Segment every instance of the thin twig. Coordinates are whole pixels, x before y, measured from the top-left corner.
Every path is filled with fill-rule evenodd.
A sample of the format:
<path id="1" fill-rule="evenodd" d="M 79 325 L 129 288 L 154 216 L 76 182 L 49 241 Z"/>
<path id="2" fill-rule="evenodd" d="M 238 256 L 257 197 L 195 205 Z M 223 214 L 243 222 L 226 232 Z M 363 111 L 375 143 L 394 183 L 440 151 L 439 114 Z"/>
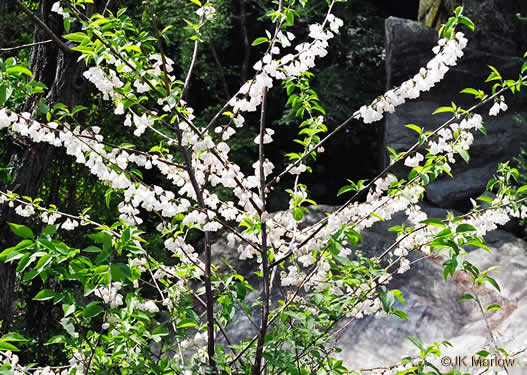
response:
<path id="1" fill-rule="evenodd" d="M 51 43 L 54 41 L 50 39 L 44 41 L 31 43 L 13 47 L 5 48 L 0 48 L 0 52 L 9 52 L 16 51 L 21 49 L 28 48 L 40 45 Z"/>
<path id="2" fill-rule="evenodd" d="M 250 59 L 250 46 L 248 37 L 247 26 L 246 0 L 240 0 L 240 25 L 243 38 L 244 51 L 244 55 L 241 68 L 241 82 L 242 84 L 247 81 L 248 71 Z"/>
<path id="3" fill-rule="evenodd" d="M 152 6 L 151 1 L 148 1 L 148 5 L 151 15 L 152 19 L 152 23 L 154 30 L 159 49 L 161 57 L 163 72 L 163 81 L 167 92 L 167 96 L 171 95 L 170 94 L 170 86 L 168 73 L 166 57 L 164 51 L 160 33 L 158 28 L 156 19 L 156 15 Z"/>
<path id="4" fill-rule="evenodd" d="M 267 231 L 265 218 L 261 217 L 261 252 L 263 277 L 262 304 L 262 314 L 259 335 L 253 369 L 253 375 L 259 375 L 262 361 L 265 338 L 267 331 L 268 321 L 270 306 L 270 280 L 267 243 Z M 261 91 L 263 96 L 260 115 L 259 150 L 259 166 L 260 182 L 259 191 L 261 203 L 265 205 L 266 196 L 264 162 L 264 137 L 266 133 L 265 118 L 267 107 L 267 93 L 265 88 Z M 262 209 L 262 215 L 266 213 L 265 206 Z"/>
<path id="5" fill-rule="evenodd" d="M 185 79 L 184 86 L 183 86 L 181 98 L 184 100 L 186 99 L 188 92 L 190 80 L 195 64 L 197 56 L 198 46 L 199 43 L 198 40 L 195 40 L 194 45 L 191 63 Z"/>

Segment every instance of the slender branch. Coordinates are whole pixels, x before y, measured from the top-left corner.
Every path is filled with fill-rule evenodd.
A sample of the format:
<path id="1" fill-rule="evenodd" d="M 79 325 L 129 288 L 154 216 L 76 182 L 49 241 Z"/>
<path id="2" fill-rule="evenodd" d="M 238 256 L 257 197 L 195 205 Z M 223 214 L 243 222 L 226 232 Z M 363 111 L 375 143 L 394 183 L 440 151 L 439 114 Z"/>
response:
<path id="1" fill-rule="evenodd" d="M 74 54 L 75 52 L 62 41 L 46 24 L 29 9 L 19 0 L 15 0 L 16 4 L 19 6 L 23 13 L 30 17 L 33 22 L 49 35 L 49 36 L 57 45 L 57 46 L 67 54 Z"/>
<path id="2" fill-rule="evenodd" d="M 194 68 L 197 56 L 198 46 L 198 40 L 195 40 L 194 45 L 191 63 L 189 67 L 188 73 L 187 73 L 182 91 L 181 99 L 185 100 L 188 94 L 189 85 L 191 76 Z"/>
<path id="3" fill-rule="evenodd" d="M 479 297 L 478 297 L 477 293 L 474 293 L 474 299 L 476 302 L 479 308 L 482 315 L 491 340 L 493 344 L 496 351 L 497 353 L 499 348 L 497 341 L 493 332 L 482 304 Z M 505 373 L 509 374 L 508 368 L 504 367 Z"/>
<path id="4" fill-rule="evenodd" d="M 246 1 L 247 0 L 240 0 L 240 21 L 241 31 L 243 36 L 244 54 L 241 69 L 241 80 L 242 84 L 247 81 L 248 71 L 250 59 L 250 46 L 248 37 L 247 26 Z"/>
<path id="5" fill-rule="evenodd" d="M 48 40 L 39 42 L 31 43 L 13 47 L 5 48 L 0 48 L 0 52 L 9 52 L 16 51 L 21 49 L 28 48 L 40 45 L 51 43 L 54 41 L 50 39 Z"/>
<path id="6" fill-rule="evenodd" d="M 336 210 L 333 214 L 337 214 L 354 202 L 355 202 L 375 184 L 378 180 L 384 176 L 409 155 L 415 151 L 420 147 L 420 143 L 416 142 L 413 146 L 394 162 L 386 167 L 361 190 L 356 192 L 350 199 Z M 495 98 L 514 87 L 516 85 L 504 87 L 480 102 L 474 105 L 462 114 L 466 116 Z M 313 225 L 318 227 L 297 247 L 299 248 L 307 243 L 322 230 L 329 217 L 328 215 L 324 219 Z M 454 122 L 459 120 L 458 116 L 454 115 L 431 133 L 428 136 L 429 139 Z M 281 258 L 275 261 L 270 266 L 274 267 L 290 257 L 293 252 L 289 252 Z M 354 114 L 337 128 L 341 129 L 343 124 L 348 123 L 356 115 Z M 519 78 L 517 82 L 520 83 L 527 80 L 527 75 Z M 312 150 L 308 151 L 300 160 L 301 160 L 311 153 L 314 149 L 313 147 Z M 268 186 L 275 182 L 276 177 L 268 183 Z M 292 166 L 297 164 L 295 162 Z"/>
<path id="7" fill-rule="evenodd" d="M 212 284 L 211 277 L 212 273 L 211 268 L 211 249 L 210 236 L 208 231 L 204 231 L 204 244 L 205 264 L 204 277 L 205 291 L 207 307 L 206 311 L 207 319 L 207 334 L 208 338 L 207 343 L 207 349 L 209 364 L 214 370 L 215 373 L 216 365 L 214 360 L 215 354 L 215 341 L 214 324 L 215 320 L 214 313 L 214 296 L 212 290 Z M 183 146 L 183 138 L 181 129 L 178 127 L 175 128 L 179 146 L 182 151 L 187 171 L 200 208 L 206 209 L 202 191 L 197 181 L 192 164 L 192 160 L 187 147 Z"/>
<path id="8" fill-rule="evenodd" d="M 107 1 L 103 10 L 102 15 L 104 15 L 108 9 L 108 8 L 110 4 L 111 0 L 107 0 Z"/>
<path id="9" fill-rule="evenodd" d="M 267 242 L 267 231 L 265 218 L 261 217 L 261 249 L 263 280 L 262 303 L 262 316 L 253 369 L 253 375 L 259 375 L 262 361 L 265 338 L 267 332 L 270 303 L 270 284 Z M 262 93 L 263 97 L 262 101 L 260 117 L 259 148 L 259 163 L 260 185 L 259 189 L 260 199 L 262 203 L 262 216 L 265 214 L 265 192 L 266 188 L 264 166 L 264 147 L 265 125 L 265 118 L 267 107 L 267 93 L 265 88 Z"/>
<path id="10" fill-rule="evenodd" d="M 161 38 L 156 19 L 156 15 L 153 9 L 151 1 L 148 1 L 148 6 L 151 14 L 154 31 L 158 45 L 161 57 L 163 72 L 163 80 L 165 87 L 167 91 L 167 95 L 170 95 L 170 85 L 168 76 L 168 72 L 166 59 Z"/>

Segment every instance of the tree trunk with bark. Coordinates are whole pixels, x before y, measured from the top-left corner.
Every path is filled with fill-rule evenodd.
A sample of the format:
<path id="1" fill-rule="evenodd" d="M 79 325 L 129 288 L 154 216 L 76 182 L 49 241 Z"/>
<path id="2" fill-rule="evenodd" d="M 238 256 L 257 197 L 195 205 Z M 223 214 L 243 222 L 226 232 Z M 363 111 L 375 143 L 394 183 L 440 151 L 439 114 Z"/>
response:
<path id="1" fill-rule="evenodd" d="M 53 43 L 35 46 L 32 51 L 30 59 L 30 67 L 34 76 L 34 80 L 44 83 L 48 88 L 45 94 L 29 98 L 24 107 L 25 112 L 34 113 L 40 101 L 44 95 L 47 104 L 51 107 L 57 103 L 63 103 L 70 107 L 74 106 L 82 102 L 87 92 L 87 85 L 82 76 L 83 68 L 82 64 L 77 63 L 77 55 L 66 52 Z M 11 175 L 13 179 L 8 186 L 1 186 L 2 190 L 10 190 L 21 195 L 34 197 L 38 191 L 43 177 L 50 161 L 53 156 L 53 150 L 51 146 L 43 144 L 35 144 L 25 137 L 10 134 L 6 152 L 3 156 L 2 165 L 12 165 Z M 0 321 L 3 321 L 0 333 L 6 333 L 12 320 L 16 304 L 15 287 L 16 280 L 15 265 L 0 262 Z M 4 204 L 0 209 L 0 249 L 2 250 L 15 244 L 20 241 L 9 229 L 7 222 L 18 221 L 13 209 Z M 50 11 L 55 0 L 41 0 L 37 16 L 48 26 L 55 35 L 59 36 L 64 33 L 62 17 Z M 37 42 L 50 39 L 50 35 L 39 27 L 35 25 L 34 41 Z M 76 31 L 73 24 L 71 32 Z"/>

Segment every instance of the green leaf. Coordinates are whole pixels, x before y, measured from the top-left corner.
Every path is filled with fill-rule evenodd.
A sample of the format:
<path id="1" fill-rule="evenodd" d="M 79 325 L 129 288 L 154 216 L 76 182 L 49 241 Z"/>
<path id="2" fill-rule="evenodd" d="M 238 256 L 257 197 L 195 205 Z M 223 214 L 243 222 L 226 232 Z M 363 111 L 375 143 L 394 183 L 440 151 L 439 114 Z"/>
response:
<path id="1" fill-rule="evenodd" d="M 12 87 L 5 84 L 1 84 L 3 85 L 0 85 L 0 106 L 4 106 L 4 105 L 9 98 L 10 98 L 13 91 L 13 89 Z"/>
<path id="2" fill-rule="evenodd" d="M 498 284 L 494 278 L 487 276 L 485 276 L 481 279 L 488 282 L 493 286 L 499 291 L 501 292 L 500 288 Z"/>
<path id="3" fill-rule="evenodd" d="M 490 197 L 485 196 L 481 196 L 476 198 L 478 200 L 480 200 L 489 204 L 490 205 L 492 205 L 493 201 Z"/>
<path id="4" fill-rule="evenodd" d="M 58 225 L 47 225 L 43 231 L 42 230 L 42 234 L 51 236 L 56 233 L 58 227 L 56 226 Z"/>
<path id="5" fill-rule="evenodd" d="M 9 226 L 14 234 L 25 239 L 33 239 L 34 235 L 31 229 L 26 226 L 13 223 L 8 223 Z"/>
<path id="6" fill-rule="evenodd" d="M 42 272 L 44 269 L 52 260 L 53 259 L 50 254 L 44 254 L 39 260 L 36 266 L 35 267 L 35 271 L 36 269 L 38 273 Z"/>
<path id="7" fill-rule="evenodd" d="M 21 258 L 15 271 L 19 273 L 24 272 L 24 271 L 30 264 L 34 259 L 32 258 L 31 257 L 32 254 L 28 252 Z"/>
<path id="8" fill-rule="evenodd" d="M 475 354 L 481 357 L 487 357 L 490 353 L 488 351 L 482 350 L 483 351 L 479 351 Z"/>
<path id="9" fill-rule="evenodd" d="M 393 294 L 389 292 L 385 292 L 387 293 L 382 293 L 380 296 L 381 301 L 383 305 L 383 308 L 385 312 L 390 312 L 395 301 L 395 298 Z"/>
<path id="10" fill-rule="evenodd" d="M 425 349 L 424 346 L 424 342 L 420 339 L 415 337 L 409 336 L 407 336 L 407 339 L 411 342 L 422 351 L 426 350 Z"/>
<path id="11" fill-rule="evenodd" d="M 466 88 L 459 92 L 461 93 L 464 93 L 471 94 L 477 97 L 481 94 L 480 93 L 478 90 L 471 88 Z"/>
<path id="12" fill-rule="evenodd" d="M 269 39 L 265 37 L 260 37 L 256 39 L 255 39 L 252 44 L 252 46 L 254 46 L 264 43 L 269 42 Z"/>
<path id="13" fill-rule="evenodd" d="M 64 29 L 67 33 L 68 32 L 70 31 L 71 23 L 71 19 L 70 17 L 66 17 L 66 19 L 65 17 L 63 21 Z"/>
<path id="14" fill-rule="evenodd" d="M 128 266 L 128 265 L 120 263 L 113 263 L 115 264 L 111 264 L 111 273 L 112 281 L 118 281 L 122 282 L 125 281 L 131 277 L 131 272 Z"/>
<path id="15" fill-rule="evenodd" d="M 457 151 L 459 155 L 463 158 L 466 163 L 469 163 L 470 159 L 469 153 L 465 150 L 464 149 L 460 149 Z"/>
<path id="16" fill-rule="evenodd" d="M 64 317 L 66 317 L 72 314 L 76 309 L 75 304 L 63 304 L 62 306 L 64 314 Z"/>
<path id="17" fill-rule="evenodd" d="M 475 30 L 475 26 L 473 22 L 468 18 L 464 16 L 460 16 L 462 17 L 459 17 L 458 21 L 463 24 L 470 28 L 473 32 Z"/>
<path id="18" fill-rule="evenodd" d="M 33 299 L 33 300 L 42 301 L 48 300 L 53 298 L 58 294 L 54 291 L 49 289 L 44 289 L 37 293 L 37 294 Z"/>
<path id="19" fill-rule="evenodd" d="M 0 351 L 8 351 L 15 352 L 20 350 L 15 346 L 7 342 L 0 339 Z"/>
<path id="20" fill-rule="evenodd" d="M 51 337 L 48 341 L 47 341 L 45 345 L 58 344 L 68 343 L 67 342 L 66 337 L 63 335 L 59 335 Z"/>
<path id="21" fill-rule="evenodd" d="M 459 225 L 458 225 L 456 229 L 456 233 L 475 232 L 476 230 L 476 229 L 473 225 L 464 223 Z"/>
<path id="22" fill-rule="evenodd" d="M 6 263 L 15 260 L 22 258 L 24 254 L 18 251 L 13 248 L 9 248 L 0 253 L 0 261 L 2 261 Z"/>
<path id="23" fill-rule="evenodd" d="M 459 298 L 458 301 L 472 300 L 475 298 L 470 294 L 465 294 Z"/>
<path id="24" fill-rule="evenodd" d="M 351 191 L 355 191 L 354 187 L 350 185 L 347 185 L 340 188 L 337 194 L 337 196 L 339 196 L 347 192 Z"/>
<path id="25" fill-rule="evenodd" d="M 527 191 L 527 185 L 525 185 L 521 186 L 521 187 L 517 189 L 516 194 L 519 194 L 523 192 Z M 492 204 L 492 201 L 491 202 Z"/>
<path id="26" fill-rule="evenodd" d="M 19 73 L 24 74 L 31 78 L 33 77 L 33 75 L 31 71 L 28 68 L 18 65 L 10 67 L 9 66 L 6 70 L 6 71 L 8 74 L 13 73 Z"/>
<path id="27" fill-rule="evenodd" d="M 488 306 L 487 307 L 487 311 L 499 310 L 503 308 L 498 304 L 492 304 Z"/>
<path id="28" fill-rule="evenodd" d="M 82 311 L 81 315 L 89 319 L 98 315 L 104 312 L 104 307 L 100 306 L 100 302 L 96 301 L 91 303 Z"/>
<path id="29" fill-rule="evenodd" d="M 294 23 L 294 12 L 290 10 L 289 9 L 286 13 L 286 21 L 288 25 L 293 25 Z"/>
<path id="30" fill-rule="evenodd" d="M 430 218 L 420 222 L 421 224 L 425 224 L 431 226 L 438 226 L 436 227 L 446 228 L 446 226 L 440 219 L 434 218 Z"/>
<path id="31" fill-rule="evenodd" d="M 419 134 L 421 134 L 423 131 L 423 129 L 414 124 L 409 124 L 404 126 L 412 130 L 413 130 Z"/>
<path id="32" fill-rule="evenodd" d="M 486 245 L 480 241 L 473 239 L 475 240 L 470 240 L 466 242 L 466 245 L 470 245 L 475 246 L 479 248 L 483 249 L 490 253 L 492 253 L 491 252 L 487 245 Z"/>
<path id="33" fill-rule="evenodd" d="M 85 33 L 79 32 L 74 32 L 76 33 L 72 33 L 65 35 L 64 34 L 64 38 L 72 41 L 80 43 L 86 39 L 90 39 L 89 38 Z"/>
<path id="34" fill-rule="evenodd" d="M 197 327 L 197 325 L 195 321 L 190 319 L 183 319 L 180 324 L 177 325 L 178 330 L 179 329 L 182 328 L 193 327 Z"/>
<path id="35" fill-rule="evenodd" d="M 99 253 L 103 251 L 99 248 L 95 246 L 88 246 L 82 250 L 83 252 L 94 253 Z"/>
<path id="36" fill-rule="evenodd" d="M 390 291 L 402 304 L 406 304 L 406 302 L 404 298 L 403 293 L 398 289 L 394 289 Z"/>
<path id="37" fill-rule="evenodd" d="M 301 221 L 303 219 L 304 215 L 304 213 L 301 207 L 298 207 L 293 210 L 293 218 L 297 221 Z"/>
<path id="38" fill-rule="evenodd" d="M 395 310 L 394 309 L 393 314 L 404 320 L 408 320 L 408 316 L 403 312 L 399 310 Z"/>
<path id="39" fill-rule="evenodd" d="M 9 333 L 0 338 L 0 340 L 7 341 L 15 341 L 19 342 L 28 341 L 25 337 L 18 333 Z"/>
<path id="40" fill-rule="evenodd" d="M 437 109 L 433 112 L 433 115 L 440 113 L 449 112 L 454 112 L 454 109 L 451 107 L 441 107 Z"/>

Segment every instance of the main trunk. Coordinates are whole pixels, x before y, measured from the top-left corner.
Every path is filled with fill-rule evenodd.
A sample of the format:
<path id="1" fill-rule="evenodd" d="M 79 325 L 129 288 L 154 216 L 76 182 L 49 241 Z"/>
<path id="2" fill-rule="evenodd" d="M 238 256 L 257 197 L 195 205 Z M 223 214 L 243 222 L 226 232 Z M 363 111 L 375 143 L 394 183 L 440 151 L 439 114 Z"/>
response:
<path id="1" fill-rule="evenodd" d="M 82 77 L 82 65 L 76 62 L 77 56 L 65 53 L 54 44 L 44 44 L 33 48 L 30 59 L 30 66 L 36 80 L 44 83 L 49 88 L 45 95 L 46 102 L 50 107 L 59 102 L 71 106 L 78 105 L 86 94 L 86 85 Z M 30 196 L 35 196 L 39 188 L 49 162 L 53 156 L 53 150 L 51 146 L 32 143 L 28 138 L 13 136 L 9 137 L 7 149 L 2 161 L 3 165 L 11 165 L 12 182 L 7 186 L 1 186 L 2 190 L 8 189 L 21 195 Z M 0 333 L 6 333 L 13 318 L 14 308 L 16 304 L 15 287 L 16 278 L 14 265 L 0 262 L 0 321 L 3 321 Z M 13 209 L 4 204 L 0 209 L 0 251 L 20 241 L 10 231 L 6 223 L 19 220 L 15 215 Z M 52 4 L 57 0 L 41 0 L 38 15 L 51 29 L 57 35 L 63 35 L 62 17 L 57 14 L 51 12 Z M 33 113 L 42 97 L 31 97 L 25 104 L 24 111 Z M 49 39 L 49 35 L 36 27 L 34 35 L 35 42 Z"/>

